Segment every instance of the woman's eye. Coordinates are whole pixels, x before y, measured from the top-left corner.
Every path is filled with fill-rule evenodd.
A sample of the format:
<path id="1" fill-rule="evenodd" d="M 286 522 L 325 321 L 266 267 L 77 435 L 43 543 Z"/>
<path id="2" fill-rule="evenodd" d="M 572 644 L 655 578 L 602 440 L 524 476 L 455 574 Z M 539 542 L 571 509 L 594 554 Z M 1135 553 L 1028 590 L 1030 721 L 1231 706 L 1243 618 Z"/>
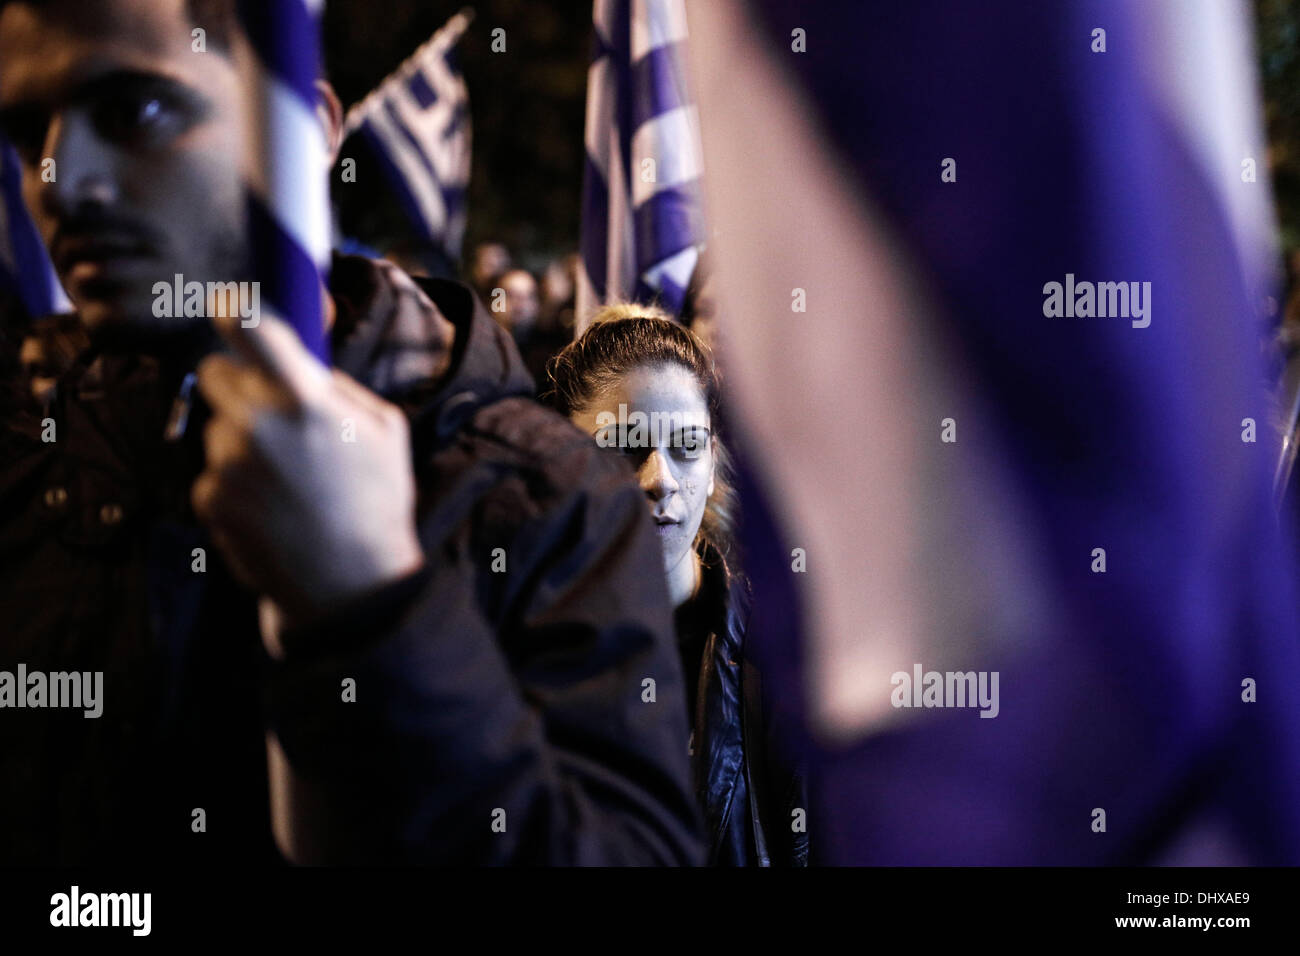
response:
<path id="1" fill-rule="evenodd" d="M 632 451 L 616 432 L 603 432 L 596 436 L 597 445 L 609 454 L 620 456 L 629 456 Z"/>
<path id="2" fill-rule="evenodd" d="M 636 470 L 641 464 L 648 456 L 651 449 L 639 446 L 634 442 L 630 443 L 625 440 L 620 440 L 609 444 L 608 449 L 612 454 L 617 455 L 627 460 Z"/>

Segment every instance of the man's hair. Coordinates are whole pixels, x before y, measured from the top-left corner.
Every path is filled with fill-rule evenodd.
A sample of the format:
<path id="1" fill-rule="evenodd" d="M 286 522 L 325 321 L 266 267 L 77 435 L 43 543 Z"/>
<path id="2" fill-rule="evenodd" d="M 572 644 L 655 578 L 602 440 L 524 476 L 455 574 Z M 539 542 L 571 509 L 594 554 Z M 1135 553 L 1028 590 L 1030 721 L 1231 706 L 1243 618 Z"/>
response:
<path id="1" fill-rule="evenodd" d="M 215 49 L 228 52 L 238 23 L 237 0 L 186 0 L 186 12 L 192 24 L 205 30 L 206 39 Z M 107 0 L 0 0 L 0 14 L 8 7 L 23 4 L 41 9 L 50 7 L 58 3 L 94 5 L 100 6 Z"/>
<path id="2" fill-rule="evenodd" d="M 235 30 L 238 29 L 238 14 L 236 0 L 186 0 L 187 12 L 192 23 L 206 31 L 207 40 L 219 49 L 226 51 L 230 49 Z"/>

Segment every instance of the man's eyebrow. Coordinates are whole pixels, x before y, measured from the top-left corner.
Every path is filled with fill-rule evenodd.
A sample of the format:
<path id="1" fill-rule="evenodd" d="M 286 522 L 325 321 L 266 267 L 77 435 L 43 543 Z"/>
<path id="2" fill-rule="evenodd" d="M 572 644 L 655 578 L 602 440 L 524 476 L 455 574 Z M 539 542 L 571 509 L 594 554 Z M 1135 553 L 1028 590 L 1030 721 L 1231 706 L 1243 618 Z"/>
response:
<path id="1" fill-rule="evenodd" d="M 158 71 L 127 67 L 118 67 L 84 76 L 59 89 L 56 95 L 24 98 L 0 105 L 0 118 L 36 113 L 48 108 L 47 100 L 56 99 L 63 103 L 77 103 L 102 95 L 107 90 L 127 88 L 167 88 L 191 90 L 189 85 L 176 76 Z"/>

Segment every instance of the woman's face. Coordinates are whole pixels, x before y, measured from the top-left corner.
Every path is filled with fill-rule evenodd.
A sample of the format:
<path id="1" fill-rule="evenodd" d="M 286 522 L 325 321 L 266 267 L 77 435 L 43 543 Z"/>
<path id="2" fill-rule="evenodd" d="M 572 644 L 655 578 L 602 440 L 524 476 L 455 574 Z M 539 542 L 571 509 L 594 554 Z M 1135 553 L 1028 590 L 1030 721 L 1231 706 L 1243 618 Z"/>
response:
<path id="1" fill-rule="evenodd" d="M 694 375 L 680 364 L 637 367 L 619 378 L 587 407 L 574 412 L 571 419 L 601 445 L 630 458 L 658 530 L 670 583 L 687 574 L 694 575 L 692 548 L 714 486 L 714 460 L 710 418 L 705 395 Z"/>

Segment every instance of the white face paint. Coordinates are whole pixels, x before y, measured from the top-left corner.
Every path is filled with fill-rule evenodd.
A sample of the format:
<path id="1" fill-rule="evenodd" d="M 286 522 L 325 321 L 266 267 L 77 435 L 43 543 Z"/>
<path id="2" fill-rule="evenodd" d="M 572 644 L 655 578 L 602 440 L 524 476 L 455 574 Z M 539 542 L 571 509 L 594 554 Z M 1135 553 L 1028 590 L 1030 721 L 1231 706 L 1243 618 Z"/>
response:
<path id="1" fill-rule="evenodd" d="M 714 459 L 710 420 L 705 393 L 693 374 L 683 366 L 673 363 L 638 367 L 625 374 L 587 406 L 572 413 L 573 422 L 613 452 L 627 456 L 636 472 L 660 537 L 670 591 L 675 606 L 690 597 L 696 582 L 697 560 L 693 546 L 714 488 Z"/>

